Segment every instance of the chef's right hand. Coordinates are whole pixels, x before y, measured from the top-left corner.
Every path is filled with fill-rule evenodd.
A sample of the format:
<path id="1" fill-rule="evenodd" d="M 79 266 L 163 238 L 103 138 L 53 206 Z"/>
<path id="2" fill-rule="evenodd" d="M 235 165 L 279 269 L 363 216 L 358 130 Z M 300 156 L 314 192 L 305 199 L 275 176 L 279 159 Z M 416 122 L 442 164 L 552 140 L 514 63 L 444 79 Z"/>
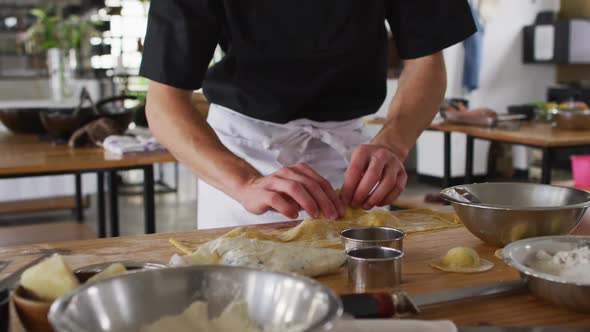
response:
<path id="1" fill-rule="evenodd" d="M 329 219 L 336 219 L 344 214 L 344 206 L 329 182 L 307 165 L 301 163 L 293 166 L 285 167 L 268 176 L 257 176 L 250 179 L 242 186 L 239 196 L 240 203 L 251 213 L 259 215 L 271 210 L 275 210 L 289 218 L 296 219 L 301 209 L 305 210 L 310 217 L 317 218 L 322 214 Z"/>

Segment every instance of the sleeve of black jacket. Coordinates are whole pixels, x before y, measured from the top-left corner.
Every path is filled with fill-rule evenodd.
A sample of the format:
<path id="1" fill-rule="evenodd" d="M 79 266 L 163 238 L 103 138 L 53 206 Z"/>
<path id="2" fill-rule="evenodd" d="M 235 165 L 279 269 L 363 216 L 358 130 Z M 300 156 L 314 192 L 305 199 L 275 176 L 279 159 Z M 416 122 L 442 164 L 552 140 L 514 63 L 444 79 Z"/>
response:
<path id="1" fill-rule="evenodd" d="M 218 42 L 219 26 L 218 10 L 219 0 L 152 0 L 148 20 L 147 33 L 145 39 L 143 55 L 140 71 L 140 75 L 152 80 L 181 89 L 195 90 L 200 88 L 204 77 L 216 46 Z"/>
<path id="2" fill-rule="evenodd" d="M 389 8 L 388 19 L 399 54 L 402 59 L 411 59 L 429 55 L 462 41 L 477 31 L 469 5 L 467 0 L 389 0 Z"/>

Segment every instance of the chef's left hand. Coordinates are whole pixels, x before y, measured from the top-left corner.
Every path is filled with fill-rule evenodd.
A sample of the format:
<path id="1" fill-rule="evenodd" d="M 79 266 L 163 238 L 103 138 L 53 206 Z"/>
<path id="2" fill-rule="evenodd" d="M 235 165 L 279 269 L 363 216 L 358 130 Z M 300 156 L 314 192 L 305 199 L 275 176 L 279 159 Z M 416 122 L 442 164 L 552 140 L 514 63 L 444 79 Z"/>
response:
<path id="1" fill-rule="evenodd" d="M 398 158 L 393 150 L 385 146 L 374 144 L 367 144 L 358 146 L 352 156 L 351 162 L 346 172 L 344 181 L 341 192 L 341 196 L 344 203 L 354 208 L 361 208 L 368 210 L 377 206 L 385 206 L 391 204 L 401 193 L 405 187 L 407 179 L 407 175 L 404 167 L 402 161 Z"/>

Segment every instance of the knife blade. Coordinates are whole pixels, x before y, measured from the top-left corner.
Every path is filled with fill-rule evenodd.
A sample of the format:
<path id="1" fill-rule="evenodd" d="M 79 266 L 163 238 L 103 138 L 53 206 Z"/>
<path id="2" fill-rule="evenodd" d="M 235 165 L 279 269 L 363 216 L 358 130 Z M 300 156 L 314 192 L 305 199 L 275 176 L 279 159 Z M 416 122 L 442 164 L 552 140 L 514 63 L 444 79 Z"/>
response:
<path id="1" fill-rule="evenodd" d="M 526 290 L 526 283 L 521 280 L 515 280 L 517 281 L 501 282 L 469 287 L 445 290 L 426 294 L 416 295 L 411 297 L 412 302 L 419 308 L 424 306 L 441 303 L 471 298 L 474 298 L 499 294 L 522 292 Z"/>

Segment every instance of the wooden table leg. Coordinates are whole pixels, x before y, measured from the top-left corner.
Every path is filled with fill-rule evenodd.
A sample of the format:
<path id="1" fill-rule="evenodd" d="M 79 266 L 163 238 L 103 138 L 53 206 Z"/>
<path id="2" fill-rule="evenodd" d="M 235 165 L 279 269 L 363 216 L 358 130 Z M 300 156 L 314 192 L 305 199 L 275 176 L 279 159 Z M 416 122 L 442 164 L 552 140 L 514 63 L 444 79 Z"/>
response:
<path id="1" fill-rule="evenodd" d="M 550 184 L 551 182 L 551 167 L 553 156 L 553 149 L 548 147 L 547 148 L 543 148 L 542 167 L 541 183 L 546 184 Z"/>
<path id="2" fill-rule="evenodd" d="M 474 152 L 474 137 L 467 135 L 466 138 L 466 152 L 465 175 L 465 184 L 469 184 L 473 182 L 473 174 Z"/>
<path id="3" fill-rule="evenodd" d="M 113 170 L 108 172 L 109 186 L 109 192 L 110 222 L 110 235 L 113 237 L 119 237 L 119 216 L 118 193 L 118 183 L 117 172 Z"/>
<path id="4" fill-rule="evenodd" d="M 451 184 L 451 133 L 449 132 L 444 132 L 444 148 L 443 146 L 444 152 L 444 170 L 443 183 L 443 187 L 449 187 Z"/>
<path id="5" fill-rule="evenodd" d="M 145 224 L 145 234 L 152 234 L 156 232 L 155 217 L 155 202 L 154 179 L 154 169 L 153 165 L 148 165 L 143 168 L 144 172 L 144 202 Z"/>
<path id="6" fill-rule="evenodd" d="M 97 227 L 98 231 L 98 237 L 102 238 L 106 237 L 106 217 L 105 204 L 104 181 L 104 173 L 100 170 L 97 174 L 97 215 L 98 223 Z"/>
<path id="7" fill-rule="evenodd" d="M 75 176 L 75 208 L 76 220 L 80 223 L 84 221 L 84 210 L 82 192 L 82 174 L 80 173 L 75 173 L 74 178 Z"/>

